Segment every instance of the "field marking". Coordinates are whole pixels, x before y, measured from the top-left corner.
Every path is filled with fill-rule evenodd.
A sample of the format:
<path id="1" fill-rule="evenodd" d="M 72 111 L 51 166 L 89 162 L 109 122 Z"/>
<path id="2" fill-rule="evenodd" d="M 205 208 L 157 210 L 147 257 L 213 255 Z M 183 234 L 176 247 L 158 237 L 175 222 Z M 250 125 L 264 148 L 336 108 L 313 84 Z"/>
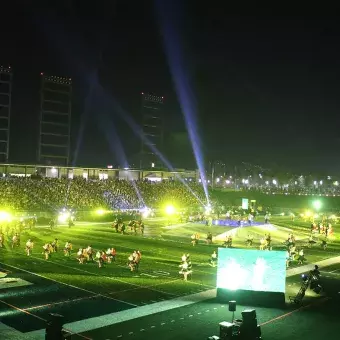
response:
<path id="1" fill-rule="evenodd" d="M 147 276 L 153 278 L 158 278 L 158 276 L 152 275 L 146 273 L 142 273 L 138 275 L 143 276 Z"/>
<path id="2" fill-rule="evenodd" d="M 171 240 L 167 240 L 156 238 L 145 237 L 141 237 L 141 239 L 146 240 L 158 240 L 164 242 L 173 242 L 186 245 L 189 245 L 190 243 L 183 242 Z M 183 251 L 185 252 L 186 250 L 181 250 L 181 255 L 176 256 L 169 253 L 163 254 L 157 254 L 160 255 L 175 258 L 180 258 L 183 253 Z M 117 248 L 119 248 L 128 249 L 130 253 L 131 251 L 135 250 L 135 247 L 131 246 L 132 247 L 128 247 L 123 245 L 117 245 L 116 249 Z M 96 241 L 96 243 L 101 244 L 105 244 L 107 247 L 107 241 L 106 243 L 105 239 L 108 239 L 103 236 L 99 236 L 100 241 Z M 89 240 L 81 237 L 77 237 L 77 240 L 85 240 L 87 244 Z M 126 237 L 133 236 L 133 238 L 138 237 L 138 236 L 128 234 L 123 236 Z M 220 244 L 215 244 L 216 247 L 220 247 L 222 245 Z M 154 254 L 151 250 L 149 254 Z M 197 255 L 202 255 L 202 253 L 197 253 Z M 65 229 L 68 231 L 69 229 L 70 228 Z M 161 246 L 160 249 L 164 249 Z M 204 244 L 199 244 L 202 245 L 206 245 Z M 68 233 L 64 233 L 62 234 L 66 234 Z M 100 240 L 104 239 L 104 241 Z M 149 256 L 147 257 L 151 257 L 153 256 Z M 145 252 L 148 253 L 148 251 Z M 115 232 L 114 235 L 116 234 Z"/>
<path id="3" fill-rule="evenodd" d="M 162 229 L 171 230 L 179 228 L 185 226 L 191 222 L 185 222 L 187 223 L 183 223 L 171 225 L 167 226 L 161 227 Z"/>
<path id="4" fill-rule="evenodd" d="M 115 277 L 107 276 L 92 272 L 84 270 L 85 269 L 78 268 L 71 266 L 66 265 L 58 262 L 48 260 L 50 261 L 47 262 L 51 263 L 67 268 L 94 275 L 95 276 L 104 277 L 109 279 L 137 287 L 138 288 L 142 288 L 149 289 L 148 286 L 143 286 L 132 283 L 119 279 Z M 210 288 L 212 289 L 216 287 L 212 285 L 208 285 L 197 282 L 191 281 L 193 280 L 188 280 L 187 282 L 209 288 Z M 46 263 L 46 260 L 31 255 L 30 257 L 38 260 L 42 262 Z M 155 289 L 151 289 L 149 290 L 157 292 L 161 293 L 165 292 Z M 170 293 L 167 295 L 179 296 L 178 294 L 174 294 Z M 116 264 L 116 266 L 122 267 L 123 268 L 127 268 L 124 266 Z M 148 276 L 152 276 L 152 275 L 145 273 L 140 273 Z M 16 252 L 15 251 L 16 254 L 21 255 L 20 253 Z M 174 278 L 176 277 L 170 276 Z M 133 305 L 136 306 L 138 305 Z"/>
<path id="5" fill-rule="evenodd" d="M 31 313 L 24 309 L 22 309 L 18 307 L 8 303 L 2 300 L 0 300 L 0 302 L 16 310 L 25 314 L 36 318 L 46 323 L 47 321 L 47 320 L 32 313 Z M 87 337 L 81 334 L 76 333 L 69 330 L 65 328 L 62 328 L 66 331 L 72 334 L 80 336 L 80 337 L 88 340 L 92 340 L 92 338 Z M 18 332 L 21 334 L 23 334 L 23 333 L 16 330 Z"/>
<path id="6" fill-rule="evenodd" d="M 66 300 L 58 302 L 53 303 L 45 304 L 42 305 L 25 308 L 23 310 L 27 311 L 31 310 L 38 309 L 46 307 L 49 307 L 61 304 L 65 304 L 74 302 L 83 300 L 88 299 L 94 298 L 99 296 L 100 295 L 96 295 L 94 296 L 90 296 L 78 298 L 70 300 Z"/>
<path id="7" fill-rule="evenodd" d="M 271 319 L 267 321 L 260 324 L 260 326 L 263 326 L 268 324 L 279 320 L 287 317 L 297 312 L 299 312 L 305 309 L 318 305 L 330 300 L 330 299 L 332 299 L 327 297 L 323 299 L 318 301 L 296 309 L 292 311 L 279 316 Z"/>
<path id="8" fill-rule="evenodd" d="M 210 285 L 204 284 L 190 280 L 186 281 L 197 285 L 208 287 L 206 288 L 210 288 L 212 289 L 216 287 L 212 285 Z M 151 274 L 146 273 L 142 273 L 138 275 L 142 275 L 147 276 L 154 278 L 158 278 L 162 277 L 162 278 L 166 277 L 164 275 L 160 276 L 156 276 Z M 167 277 L 176 279 L 176 277 L 171 275 L 172 276 L 167 276 Z M 176 266 L 177 268 L 177 265 L 168 264 L 164 264 L 170 266 Z M 117 265 L 117 266 L 126 268 L 124 267 L 126 266 L 119 265 Z M 149 286 L 145 286 L 146 289 Z M 208 274 L 210 274 L 211 273 L 205 272 Z M 156 262 L 154 263 L 158 263 L 160 262 Z M 156 290 L 154 291 L 159 291 L 157 290 Z M 202 272 L 201 270 L 200 272 Z"/>
<path id="9" fill-rule="evenodd" d="M 0 302 L 12 308 L 25 314 L 36 318 L 40 320 L 41 321 L 47 322 L 47 320 L 36 315 L 25 310 L 13 305 L 6 302 L 2 300 L 0 300 Z"/>
<path id="10" fill-rule="evenodd" d="M 131 309 L 109 314 L 82 320 L 66 324 L 65 327 L 66 327 L 76 333 L 88 332 L 100 328 L 136 319 L 181 307 L 212 299 L 216 297 L 216 289 L 211 290 L 184 296 L 156 303 L 138 307 Z M 43 336 L 45 330 L 42 329 L 37 331 L 33 331 L 25 334 L 33 336 Z"/>
<path id="11" fill-rule="evenodd" d="M 116 279 L 113 277 L 100 275 L 100 274 L 89 272 L 85 270 L 82 269 L 69 266 L 56 262 L 52 261 L 48 261 L 54 264 L 69 268 L 70 269 L 74 269 L 79 271 L 88 273 L 92 274 L 96 276 L 105 277 L 111 279 L 116 280 L 120 282 L 126 283 L 135 287 L 130 289 L 123 290 L 107 293 L 111 295 L 112 295 L 135 290 L 142 289 L 146 289 L 160 293 L 165 295 L 169 295 L 174 297 L 178 297 L 182 295 L 163 291 L 150 288 L 151 287 L 167 284 L 177 281 L 182 280 L 181 278 L 175 278 L 171 280 L 164 282 L 147 286 L 144 286 L 126 282 L 121 280 Z M 45 262 L 46 261 L 42 259 L 35 256 L 31 256 L 31 257 L 43 262 Z M 21 255 L 20 253 L 16 252 L 15 251 L 16 254 Z M 139 306 L 137 305 L 131 304 L 134 306 Z M 98 294 L 94 296 L 100 296 Z M 122 267 L 124 266 L 116 265 Z M 122 301 L 117 299 L 116 299 L 118 301 Z M 127 302 L 123 301 L 125 302 L 123 303 L 129 303 Z M 54 279 L 50 279 L 48 280 L 52 280 Z M 22 270 L 24 269 L 19 269 Z M 95 294 L 97 293 L 92 293 Z"/>
<path id="12" fill-rule="evenodd" d="M 91 294 L 96 295 L 112 300 L 129 305 L 135 307 L 139 306 L 122 300 L 112 298 L 112 297 L 102 294 L 96 293 L 92 291 L 82 288 L 53 279 L 40 274 L 35 273 L 18 267 L 0 262 L 2 264 L 8 266 L 17 270 L 21 270 L 22 271 L 30 274 L 36 276 L 61 284 L 66 286 L 80 290 Z"/>
<path id="13" fill-rule="evenodd" d="M 331 271 L 328 273 L 336 273 L 336 272 L 340 271 L 340 269 L 336 269 L 336 270 Z"/>
<path id="14" fill-rule="evenodd" d="M 58 262 L 48 260 L 50 261 L 47 262 L 57 265 L 74 270 L 81 272 L 87 273 L 95 276 L 108 278 L 108 279 L 116 281 L 130 285 L 136 287 L 136 289 L 140 288 L 144 288 L 148 289 L 148 286 L 143 286 L 128 282 L 117 278 L 112 276 L 107 276 L 92 272 L 84 270 L 85 269 L 78 268 L 71 266 L 66 265 Z M 31 255 L 30 257 L 38 260 L 45 263 L 47 261 L 38 257 L 34 256 Z M 149 289 L 156 292 L 163 293 L 163 292 L 156 289 Z M 127 267 L 123 266 L 117 264 L 117 266 L 126 268 Z M 168 293 L 170 295 L 179 296 L 176 294 Z M 15 252 L 13 252 L 19 255 L 21 255 L 21 253 Z M 127 302 L 123 302 L 128 304 L 130 304 Z M 94 293 L 92 294 L 98 294 L 96 293 L 92 292 Z M 211 287 L 209 286 L 208 286 L 206 287 Z M 138 306 L 136 305 L 135 305 L 133 306 Z"/>
<path id="15" fill-rule="evenodd" d="M 172 283 L 178 281 L 183 280 L 181 278 L 175 279 L 160 283 L 144 287 L 145 286 L 135 287 L 137 288 L 132 288 L 115 292 L 108 293 L 113 295 L 115 294 L 119 294 L 119 293 L 132 291 L 140 289 L 149 289 L 149 287 L 153 287 L 163 285 Z M 165 292 L 163 292 L 164 294 L 179 297 L 179 295 L 177 294 Z M 158 291 L 161 292 L 163 291 Z"/>
<path id="16" fill-rule="evenodd" d="M 211 275 L 215 275 L 216 274 L 216 270 L 215 272 L 210 272 L 197 269 L 194 268 L 194 271 L 197 272 Z M 179 265 L 174 264 L 170 263 L 158 262 L 156 261 L 155 263 L 161 264 L 165 266 L 168 266 L 175 267 L 179 268 Z M 207 264 L 208 266 L 208 262 L 207 260 Z M 199 263 L 200 265 L 203 263 Z M 212 267 L 208 267 L 206 268 L 210 268 Z M 218 268 L 216 267 L 215 267 L 216 269 Z M 180 262 L 179 260 L 178 262 Z"/>
<path id="17" fill-rule="evenodd" d="M 333 272 L 321 271 L 320 272 L 320 273 L 325 274 L 332 274 L 334 278 L 334 274 L 336 276 L 340 275 L 340 273 Z M 328 275 L 329 276 L 325 275 L 325 277 L 332 277 Z"/>

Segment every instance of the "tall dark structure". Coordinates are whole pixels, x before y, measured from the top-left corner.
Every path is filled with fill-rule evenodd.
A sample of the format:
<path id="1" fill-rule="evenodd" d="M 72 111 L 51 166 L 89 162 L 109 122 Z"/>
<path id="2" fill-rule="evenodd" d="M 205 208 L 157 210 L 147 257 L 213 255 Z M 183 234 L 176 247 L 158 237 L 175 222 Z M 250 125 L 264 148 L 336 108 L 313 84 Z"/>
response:
<path id="1" fill-rule="evenodd" d="M 60 165 L 69 166 L 70 158 L 70 140 L 71 118 L 72 94 L 72 80 L 69 78 L 53 76 L 47 76 L 41 73 L 40 112 L 39 147 L 38 148 L 38 162 L 43 164 Z"/>
<path id="2" fill-rule="evenodd" d="M 8 162 L 9 154 L 10 131 L 11 109 L 11 103 L 12 81 L 12 70 L 8 66 L 8 68 L 0 66 L 0 162 L 4 163 Z"/>
<path id="3" fill-rule="evenodd" d="M 159 159 L 152 148 L 153 147 L 162 152 L 163 146 L 163 125 L 164 115 L 163 111 L 164 105 L 164 97 L 155 95 L 150 93 L 142 93 L 141 111 L 142 117 L 142 123 L 143 133 L 144 137 L 141 142 L 141 151 L 140 164 L 141 168 L 148 168 L 157 167 L 161 166 Z"/>

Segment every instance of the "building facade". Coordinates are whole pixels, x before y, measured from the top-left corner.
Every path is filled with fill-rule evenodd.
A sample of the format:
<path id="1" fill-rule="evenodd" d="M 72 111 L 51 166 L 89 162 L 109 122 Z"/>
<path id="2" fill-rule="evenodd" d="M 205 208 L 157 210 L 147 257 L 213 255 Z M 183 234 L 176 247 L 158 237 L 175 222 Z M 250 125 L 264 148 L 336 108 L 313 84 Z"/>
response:
<path id="1" fill-rule="evenodd" d="M 9 154 L 10 133 L 11 113 L 11 106 L 12 84 L 12 71 L 10 67 L 6 67 L 0 66 L 0 163 L 8 162 Z"/>
<path id="2" fill-rule="evenodd" d="M 159 159 L 157 152 L 163 152 L 164 126 L 164 97 L 148 93 L 141 93 L 142 138 L 141 139 L 140 164 L 140 168 L 155 168 L 163 166 L 159 163 Z"/>
<path id="3" fill-rule="evenodd" d="M 41 73 L 40 111 L 39 130 L 38 153 L 38 162 L 41 164 L 55 164 L 65 166 L 69 165 L 70 161 L 70 145 L 71 123 L 72 89 L 72 80 L 69 78 L 53 76 L 48 76 Z"/>

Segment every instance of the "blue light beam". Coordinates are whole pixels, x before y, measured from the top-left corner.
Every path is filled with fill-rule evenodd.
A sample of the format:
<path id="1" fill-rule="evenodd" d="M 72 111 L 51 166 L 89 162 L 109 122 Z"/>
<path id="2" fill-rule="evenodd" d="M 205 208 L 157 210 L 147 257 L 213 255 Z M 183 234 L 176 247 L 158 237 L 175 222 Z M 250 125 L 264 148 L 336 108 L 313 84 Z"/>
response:
<path id="1" fill-rule="evenodd" d="M 166 54 L 172 78 L 184 117 L 187 130 L 188 131 L 197 165 L 200 174 L 201 180 L 206 197 L 208 206 L 210 204 L 207 183 L 205 174 L 204 161 L 201 150 L 202 150 L 197 121 L 197 115 L 196 100 L 191 87 L 189 76 L 187 70 L 189 69 L 185 60 L 182 46 L 181 35 L 175 23 L 180 19 L 180 8 L 174 6 L 176 1 L 169 1 L 157 0 L 156 5 L 159 16 L 159 20 L 163 38 L 164 49 Z"/>

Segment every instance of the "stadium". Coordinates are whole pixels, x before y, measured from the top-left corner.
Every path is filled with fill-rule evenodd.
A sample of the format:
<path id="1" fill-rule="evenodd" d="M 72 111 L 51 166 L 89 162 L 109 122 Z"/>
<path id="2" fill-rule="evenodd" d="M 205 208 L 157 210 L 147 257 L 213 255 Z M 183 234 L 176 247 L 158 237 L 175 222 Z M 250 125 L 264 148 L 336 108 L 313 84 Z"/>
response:
<path id="1" fill-rule="evenodd" d="M 31 176 L 17 177 L 12 164 L 12 173 L 0 181 L 1 189 L 1 299 L 1 329 L 4 339 L 44 339 L 47 325 L 51 322 L 62 330 L 66 339 L 173 338 L 198 339 L 220 334 L 220 322 L 231 322 L 233 317 L 227 306 L 234 297 L 216 293 L 221 287 L 236 292 L 242 283 L 226 283 L 224 278 L 230 275 L 242 276 L 234 268 L 224 264 L 223 251 L 261 252 L 263 258 L 279 253 L 281 260 L 272 259 L 275 276 L 284 275 L 276 288 L 246 287 L 245 292 L 275 290 L 284 294 L 284 304 L 269 306 L 273 296 L 262 295 L 255 304 L 255 295 L 237 296 L 235 318 L 240 319 L 243 310 L 255 307 L 263 338 L 278 339 L 286 332 L 315 339 L 325 332 L 334 333 L 331 322 L 335 307 L 337 280 L 340 269 L 337 218 L 333 210 L 317 204 L 294 209 L 294 215 L 283 212 L 287 210 L 283 205 L 276 214 L 271 214 L 260 201 L 253 200 L 249 191 L 233 192 L 211 190 L 211 207 L 203 206 L 204 192 L 198 181 L 182 181 L 168 176 L 157 182 L 147 179 L 83 179 L 83 169 L 74 169 L 75 176 L 71 179 L 61 175 L 50 178 L 36 173 L 36 168 Z M 303 283 L 301 274 L 307 274 L 316 264 L 320 267 L 322 291 L 317 293 L 308 288 L 300 300 L 298 293 Z M 228 200 L 238 200 L 238 206 L 222 206 L 218 199 L 224 196 Z M 190 268 L 182 270 L 183 256 L 190 256 Z M 286 199 L 288 207 L 291 198 L 283 194 L 275 196 L 280 204 Z M 132 258 L 137 250 L 141 254 L 136 267 Z M 323 325 L 319 331 L 314 326 L 321 321 Z M 317 197 L 324 204 L 328 196 Z M 215 251 L 219 255 L 215 265 L 213 255 Z M 106 251 L 115 248 L 113 257 Z M 252 265 L 245 263 L 240 266 L 246 268 Z M 235 194 L 243 196 L 243 200 L 236 198 Z M 18 165 L 17 174 L 24 168 Z M 304 199 L 297 195 L 294 200 Z M 249 213 L 255 217 L 250 221 Z"/>
<path id="2" fill-rule="evenodd" d="M 93 3 L 78 1 L 41 2 L 27 5 L 13 0 L 2 4 L 0 72 L 0 340 L 140 340 L 151 339 L 266 340 L 339 338 L 340 268 L 340 166 L 337 156 L 340 143 L 338 127 L 339 115 L 336 73 L 340 68 L 335 36 L 340 36 L 339 22 L 318 17 L 310 22 L 304 18 L 225 15 L 225 9 L 215 4 L 157 0 L 148 2 L 105 1 Z"/>

